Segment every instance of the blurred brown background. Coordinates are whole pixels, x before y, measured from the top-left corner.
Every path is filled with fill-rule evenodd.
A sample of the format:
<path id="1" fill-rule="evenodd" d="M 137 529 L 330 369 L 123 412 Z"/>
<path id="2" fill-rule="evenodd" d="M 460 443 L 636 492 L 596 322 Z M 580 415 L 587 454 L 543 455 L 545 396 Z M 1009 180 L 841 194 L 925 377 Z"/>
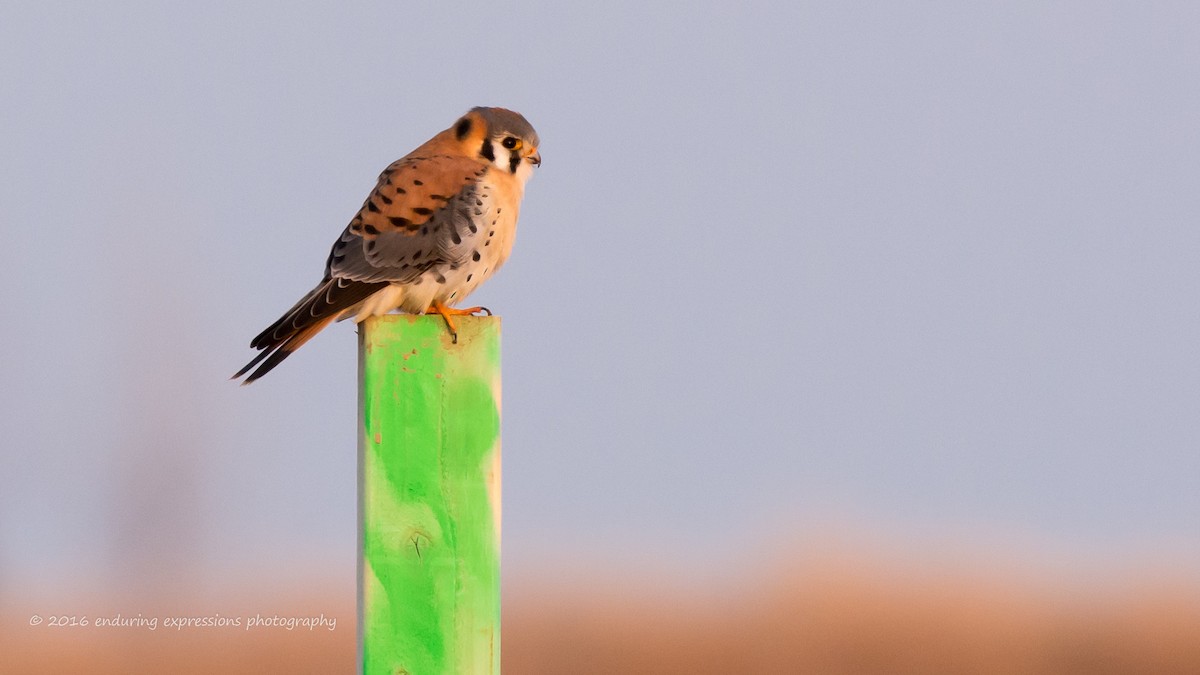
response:
<path id="1" fill-rule="evenodd" d="M 947 674 L 968 673 L 1027 674 L 1200 673 L 1200 586 L 1166 570 L 1107 582 L 1101 587 L 1068 579 L 1033 578 L 988 560 L 950 566 L 945 562 L 887 561 L 862 550 L 819 559 L 795 556 L 693 587 L 647 578 L 619 581 L 599 570 L 583 579 L 577 571 L 509 584 L 505 590 L 503 660 L 505 672 L 514 674 L 687 673 Z M 345 593 L 322 592 L 318 583 L 284 592 L 186 598 L 99 598 L 68 603 L 24 602 L 4 607 L 0 672 L 18 674 L 85 672 L 97 675 L 166 672 L 182 674 L 281 672 L 318 675 L 351 674 L 355 669 L 354 590 L 339 582 Z M 235 627 L 149 628 L 28 626 L 35 611 L 45 615 L 67 608 L 83 615 L 239 617 L 259 615 L 335 619 L 334 628 Z"/>

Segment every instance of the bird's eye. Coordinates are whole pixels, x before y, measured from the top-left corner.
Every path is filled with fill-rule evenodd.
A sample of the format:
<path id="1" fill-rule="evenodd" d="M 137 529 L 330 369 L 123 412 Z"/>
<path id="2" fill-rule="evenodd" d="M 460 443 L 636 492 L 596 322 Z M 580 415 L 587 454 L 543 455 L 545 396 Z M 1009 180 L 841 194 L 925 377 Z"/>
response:
<path id="1" fill-rule="evenodd" d="M 505 138 L 502 142 L 502 145 L 504 148 L 512 150 L 520 147 L 521 143 L 518 139 L 510 136 Z"/>

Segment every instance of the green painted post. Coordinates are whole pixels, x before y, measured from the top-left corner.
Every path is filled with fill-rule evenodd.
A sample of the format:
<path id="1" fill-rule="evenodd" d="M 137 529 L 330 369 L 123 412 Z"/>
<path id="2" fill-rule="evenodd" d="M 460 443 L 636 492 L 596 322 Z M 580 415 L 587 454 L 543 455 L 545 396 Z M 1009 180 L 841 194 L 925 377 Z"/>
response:
<path id="1" fill-rule="evenodd" d="M 459 341 L 453 345 L 441 316 L 388 315 L 369 319 L 360 325 L 359 558 L 359 672 L 365 675 L 402 675 L 495 674 L 500 672 L 500 594 L 499 571 L 500 508 L 500 318 L 455 316 Z"/>

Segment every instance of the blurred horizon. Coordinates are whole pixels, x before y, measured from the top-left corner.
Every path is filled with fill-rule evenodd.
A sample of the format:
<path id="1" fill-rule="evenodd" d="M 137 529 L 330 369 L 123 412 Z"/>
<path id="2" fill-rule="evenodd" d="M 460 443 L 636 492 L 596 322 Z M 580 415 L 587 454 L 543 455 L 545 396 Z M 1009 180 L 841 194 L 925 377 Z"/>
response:
<path id="1" fill-rule="evenodd" d="M 948 674 L 966 672 L 1042 674 L 1151 672 L 1165 674 L 1194 672 L 1200 665 L 1200 588 L 1193 574 L 1175 576 L 1145 567 L 1147 574 L 1104 581 L 1042 577 L 1014 568 L 1011 560 L 923 558 L 910 554 L 901 562 L 862 547 L 817 554 L 778 555 L 702 584 L 683 584 L 650 568 L 639 574 L 621 574 L 576 559 L 566 573 L 504 582 L 503 670 L 520 673 L 782 673 L 787 672 Z M 90 626 L 47 627 L 46 598 L 27 592 L 8 608 L 44 620 L 39 626 L 10 624 L 0 635 L 6 659 L 2 673 L 63 672 L 84 668 L 97 675 L 140 672 L 147 664 L 182 675 L 211 672 L 256 673 L 265 669 L 315 675 L 352 671 L 355 660 L 355 599 L 353 583 L 336 582 L 240 589 L 228 587 L 215 596 L 164 593 L 162 589 L 133 595 L 109 590 L 68 603 Z M 125 625 L 97 625 L 96 620 L 127 621 Z M 208 625 L 180 626 L 182 621 L 210 621 Z"/>

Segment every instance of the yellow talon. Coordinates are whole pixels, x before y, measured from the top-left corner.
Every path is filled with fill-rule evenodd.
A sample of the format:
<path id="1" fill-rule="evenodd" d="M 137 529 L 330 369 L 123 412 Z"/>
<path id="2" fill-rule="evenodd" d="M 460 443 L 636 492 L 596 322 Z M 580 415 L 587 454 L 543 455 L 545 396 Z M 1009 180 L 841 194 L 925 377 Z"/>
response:
<path id="1" fill-rule="evenodd" d="M 447 325 L 451 335 L 452 343 L 457 344 L 457 328 L 451 316 L 470 316 L 480 312 L 485 312 L 488 316 L 492 315 L 491 311 L 484 307 L 479 306 L 468 308 L 451 308 L 439 301 L 434 301 L 425 313 L 435 312 L 442 316 Z"/>

